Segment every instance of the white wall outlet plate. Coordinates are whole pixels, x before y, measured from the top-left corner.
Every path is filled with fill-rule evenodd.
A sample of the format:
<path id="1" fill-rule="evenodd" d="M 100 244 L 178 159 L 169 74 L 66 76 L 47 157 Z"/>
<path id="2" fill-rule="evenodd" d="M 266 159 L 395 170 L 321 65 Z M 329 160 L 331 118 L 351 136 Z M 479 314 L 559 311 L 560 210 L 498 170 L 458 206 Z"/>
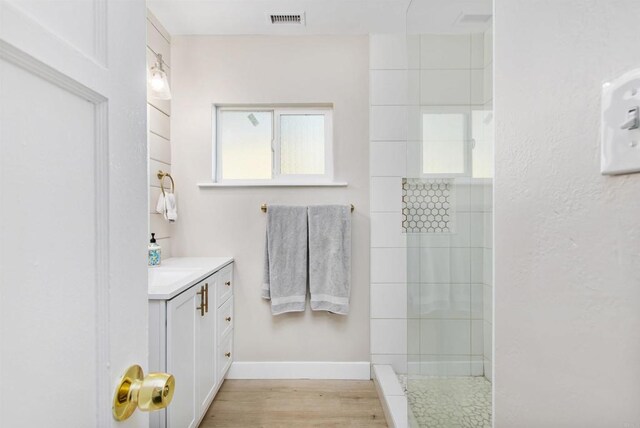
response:
<path id="1" fill-rule="evenodd" d="M 601 173 L 608 175 L 625 174 L 629 173 L 640 172 L 640 69 L 635 69 L 610 82 L 603 84 L 602 93 L 601 128 Z"/>

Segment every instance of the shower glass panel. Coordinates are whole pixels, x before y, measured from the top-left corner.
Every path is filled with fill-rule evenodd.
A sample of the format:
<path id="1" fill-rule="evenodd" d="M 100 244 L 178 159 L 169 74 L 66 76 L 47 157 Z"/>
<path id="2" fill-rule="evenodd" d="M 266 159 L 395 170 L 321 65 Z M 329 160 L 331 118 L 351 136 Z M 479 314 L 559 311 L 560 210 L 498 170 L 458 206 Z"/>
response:
<path id="1" fill-rule="evenodd" d="M 413 0 L 407 12 L 407 35 L 409 99 L 418 100 L 409 110 L 407 149 L 407 175 L 402 181 L 402 230 L 407 239 L 408 355 L 407 374 L 399 376 L 407 394 L 410 425 L 414 427 L 491 427 L 493 323 L 493 215 L 492 210 L 493 180 L 492 41 L 491 2 L 479 1 L 472 14 L 477 18 L 486 12 L 488 20 L 470 25 L 457 25 L 465 11 L 437 10 L 443 4 L 434 0 Z"/>

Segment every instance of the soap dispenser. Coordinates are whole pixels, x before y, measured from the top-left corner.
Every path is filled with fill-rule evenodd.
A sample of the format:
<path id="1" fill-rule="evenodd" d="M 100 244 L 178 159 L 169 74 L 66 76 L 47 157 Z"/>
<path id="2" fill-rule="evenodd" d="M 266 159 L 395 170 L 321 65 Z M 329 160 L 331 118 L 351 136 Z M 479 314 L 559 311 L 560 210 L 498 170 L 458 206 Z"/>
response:
<path id="1" fill-rule="evenodd" d="M 148 246 L 148 265 L 152 267 L 159 266 L 161 262 L 161 246 L 156 243 L 155 234 L 156 233 L 152 233 L 150 242 Z"/>

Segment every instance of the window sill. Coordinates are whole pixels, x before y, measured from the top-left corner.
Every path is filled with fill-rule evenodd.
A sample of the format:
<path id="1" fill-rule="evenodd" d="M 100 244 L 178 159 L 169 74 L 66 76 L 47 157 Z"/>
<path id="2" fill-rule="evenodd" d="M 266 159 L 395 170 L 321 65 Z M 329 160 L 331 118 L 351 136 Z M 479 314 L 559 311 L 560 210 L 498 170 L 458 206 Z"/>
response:
<path id="1" fill-rule="evenodd" d="M 214 188 L 237 187 L 344 187 L 348 186 L 348 182 L 306 183 L 258 183 L 260 182 L 252 183 L 221 183 L 212 182 L 208 183 L 197 183 L 198 187 L 203 188 Z"/>

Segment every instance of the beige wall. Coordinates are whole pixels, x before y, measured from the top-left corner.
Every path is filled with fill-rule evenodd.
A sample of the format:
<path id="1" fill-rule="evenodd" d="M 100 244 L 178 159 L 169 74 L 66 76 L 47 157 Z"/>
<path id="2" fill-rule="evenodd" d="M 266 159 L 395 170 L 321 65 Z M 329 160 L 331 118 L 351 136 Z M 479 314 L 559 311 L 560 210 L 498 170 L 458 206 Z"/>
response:
<path id="1" fill-rule="evenodd" d="M 640 427 L 640 233 L 640 174 L 612 177 L 600 175 L 600 95 L 602 83 L 640 65 L 638 20 L 640 4 L 637 0 L 495 0 L 495 58 L 496 156 L 495 198 L 495 410 L 497 427 Z"/>
<path id="2" fill-rule="evenodd" d="M 148 128 L 149 172 L 149 233 L 155 233 L 159 245 L 161 245 L 163 258 L 171 257 L 171 232 L 172 226 L 155 210 L 158 198 L 161 192 L 160 183 L 156 175 L 158 170 L 171 172 L 170 124 L 171 106 L 171 100 L 159 100 L 148 95 L 147 100 Z M 156 54 L 162 54 L 163 58 L 164 68 L 169 79 L 171 74 L 170 38 L 169 34 L 151 12 L 147 11 L 147 66 L 148 70 L 156 61 Z M 169 179 L 165 179 L 165 183 L 169 183 Z"/>
<path id="3" fill-rule="evenodd" d="M 229 255 L 236 258 L 235 327 L 234 351 L 237 361 L 369 361 L 369 236 L 368 121 L 368 37 L 256 37 L 177 36 L 172 38 L 172 164 L 178 190 L 179 220 L 175 225 L 174 254 L 180 256 L 214 256 Z M 334 103 L 334 139 L 335 179 L 349 183 L 347 188 L 198 188 L 197 183 L 211 181 L 211 158 L 212 150 L 211 119 L 213 103 Z M 300 204 L 353 203 L 356 209 L 353 215 L 352 282 L 351 313 L 346 317 L 311 311 L 274 317 L 270 313 L 269 303 L 260 298 L 266 217 L 260 210 L 260 203 Z"/>

